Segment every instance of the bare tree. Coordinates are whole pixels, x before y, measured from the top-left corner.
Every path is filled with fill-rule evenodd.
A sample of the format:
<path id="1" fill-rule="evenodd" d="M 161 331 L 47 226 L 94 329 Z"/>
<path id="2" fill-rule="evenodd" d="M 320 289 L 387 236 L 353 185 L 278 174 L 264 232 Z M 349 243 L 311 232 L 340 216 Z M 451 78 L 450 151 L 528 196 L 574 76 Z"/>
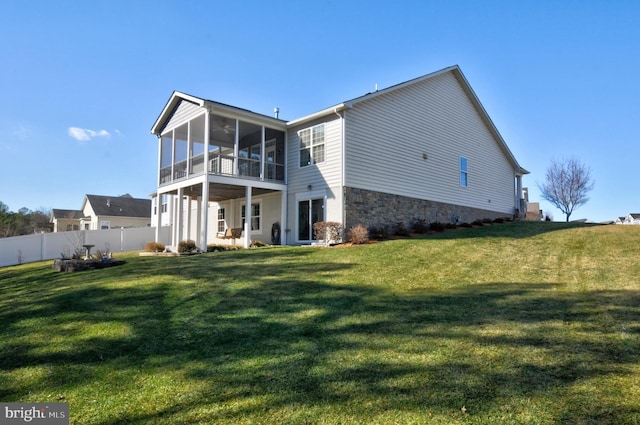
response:
<path id="1" fill-rule="evenodd" d="M 590 169 L 575 158 L 568 158 L 570 159 L 553 160 L 546 173 L 546 182 L 542 185 L 538 185 L 541 192 L 541 197 L 550 202 L 564 213 L 568 222 L 571 215 L 576 208 L 585 204 L 589 199 L 586 194 L 594 188 L 594 181 L 592 181 Z"/>

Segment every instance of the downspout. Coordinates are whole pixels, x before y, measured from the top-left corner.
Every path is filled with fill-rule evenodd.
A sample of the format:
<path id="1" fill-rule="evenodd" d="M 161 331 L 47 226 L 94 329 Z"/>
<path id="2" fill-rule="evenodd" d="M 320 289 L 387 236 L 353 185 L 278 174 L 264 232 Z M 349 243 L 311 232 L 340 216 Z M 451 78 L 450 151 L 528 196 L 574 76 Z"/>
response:
<path id="1" fill-rule="evenodd" d="M 344 111 L 344 118 L 338 111 L 338 107 L 334 108 L 334 113 L 340 118 L 341 122 L 341 179 L 340 183 L 341 189 L 341 221 L 344 227 L 346 224 L 345 219 L 346 219 L 345 196 L 345 143 L 345 130 L 346 108 Z"/>

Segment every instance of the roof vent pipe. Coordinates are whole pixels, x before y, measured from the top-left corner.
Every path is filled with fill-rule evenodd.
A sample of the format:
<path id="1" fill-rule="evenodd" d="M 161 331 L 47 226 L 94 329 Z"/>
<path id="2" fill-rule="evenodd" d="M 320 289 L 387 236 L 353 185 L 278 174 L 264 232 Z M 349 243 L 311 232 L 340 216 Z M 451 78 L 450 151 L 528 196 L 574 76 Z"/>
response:
<path id="1" fill-rule="evenodd" d="M 279 109 L 278 107 L 274 107 L 274 115 L 277 120 L 279 117 Z"/>

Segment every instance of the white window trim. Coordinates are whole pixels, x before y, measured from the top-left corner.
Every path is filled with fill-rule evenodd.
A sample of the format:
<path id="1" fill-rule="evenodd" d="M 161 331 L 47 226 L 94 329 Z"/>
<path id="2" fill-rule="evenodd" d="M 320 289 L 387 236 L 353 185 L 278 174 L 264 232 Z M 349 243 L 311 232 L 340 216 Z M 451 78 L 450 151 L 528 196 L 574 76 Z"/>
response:
<path id="1" fill-rule="evenodd" d="M 459 182 L 460 186 L 465 188 L 468 187 L 469 183 L 469 172 L 468 170 L 469 166 L 469 162 L 468 158 L 464 156 L 460 156 L 459 159 Z M 464 159 L 466 163 L 466 168 L 464 171 L 462 168 L 462 160 Z M 464 185 L 463 182 L 463 175 L 465 176 L 464 181 Z"/>
<path id="2" fill-rule="evenodd" d="M 216 222 L 217 233 L 223 233 L 225 232 L 227 228 L 226 217 L 227 212 L 225 207 L 219 207 L 217 211 L 217 215 Z M 223 222 L 223 229 L 221 232 L 220 227 L 220 222 Z M 223 217 L 221 220 L 220 215 L 220 211 L 224 212 L 223 213 Z"/>
<path id="3" fill-rule="evenodd" d="M 313 126 L 302 129 L 297 132 L 298 138 L 298 168 L 305 168 L 312 165 L 315 165 L 326 162 L 326 128 L 325 123 L 321 123 Z M 308 145 L 310 162 L 304 165 L 301 165 L 301 160 L 300 156 L 303 149 L 300 146 L 300 134 L 306 131 L 310 131 L 310 145 Z M 321 143 L 314 145 L 313 134 L 313 130 L 319 127 L 323 127 L 323 138 Z M 316 162 L 313 155 L 313 150 L 314 146 L 320 146 L 321 144 L 323 147 L 323 160 L 320 162 Z"/>
<path id="4" fill-rule="evenodd" d="M 259 230 L 250 230 L 251 235 L 252 234 L 262 234 L 263 232 L 263 213 L 262 200 L 257 200 L 253 201 L 253 199 L 251 203 L 253 205 L 258 205 L 260 210 L 260 214 L 258 217 Z M 242 223 L 242 208 L 245 207 L 245 214 L 246 212 L 246 203 L 242 202 L 240 206 L 240 223 Z M 243 228 L 244 230 L 244 225 Z"/>

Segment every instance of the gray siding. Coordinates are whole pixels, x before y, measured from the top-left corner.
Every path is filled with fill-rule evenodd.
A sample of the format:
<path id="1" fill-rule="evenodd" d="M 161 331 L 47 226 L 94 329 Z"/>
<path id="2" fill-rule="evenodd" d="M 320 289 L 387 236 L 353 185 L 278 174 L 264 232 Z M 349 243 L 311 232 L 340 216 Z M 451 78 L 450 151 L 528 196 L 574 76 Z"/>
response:
<path id="1" fill-rule="evenodd" d="M 162 132 L 176 127 L 184 123 L 188 120 L 201 113 L 201 108 L 197 105 L 188 101 L 182 100 L 176 108 L 170 118 L 167 122 L 165 126 L 162 130 Z"/>
<path id="2" fill-rule="evenodd" d="M 342 163 L 342 121 L 336 114 L 311 123 L 289 129 L 287 137 L 288 143 L 287 161 L 288 177 L 288 203 L 287 207 L 288 225 L 288 243 L 296 243 L 297 235 L 297 204 L 299 200 L 321 197 L 325 197 L 325 220 L 343 222 Z M 299 143 L 297 131 L 320 124 L 325 123 L 325 162 L 305 167 L 299 167 Z"/>
<path id="3" fill-rule="evenodd" d="M 514 208 L 514 170 L 454 75 L 447 73 L 358 103 L 346 113 L 346 161 L 345 186 L 511 214 Z M 468 158 L 468 187 L 460 187 L 459 156 Z M 429 159 L 423 159 L 425 153 Z"/>
<path id="4" fill-rule="evenodd" d="M 316 189 L 340 186 L 341 182 L 342 162 L 342 120 L 335 115 L 326 118 L 326 121 L 318 121 L 298 127 L 293 128 L 288 131 L 288 152 L 287 159 L 288 179 L 289 193 L 295 193 L 307 190 L 307 186 L 311 184 L 315 190 Z M 323 123 L 325 124 L 325 161 L 322 163 L 299 168 L 299 144 L 298 131 Z"/>

